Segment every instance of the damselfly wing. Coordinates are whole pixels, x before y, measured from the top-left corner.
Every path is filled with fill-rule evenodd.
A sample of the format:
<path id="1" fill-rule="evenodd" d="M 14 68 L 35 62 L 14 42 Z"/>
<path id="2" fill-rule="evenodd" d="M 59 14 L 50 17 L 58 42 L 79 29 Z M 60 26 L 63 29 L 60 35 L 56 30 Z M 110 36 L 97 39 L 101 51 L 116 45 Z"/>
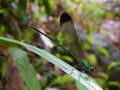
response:
<path id="1" fill-rule="evenodd" d="M 83 51 L 80 47 L 79 39 L 78 38 L 74 25 L 72 20 L 69 14 L 65 12 L 61 15 L 60 21 L 60 25 L 63 39 L 64 45 L 68 47 L 69 51 L 71 51 L 73 55 L 74 55 L 80 59 L 85 59 L 85 57 Z"/>
<path id="2" fill-rule="evenodd" d="M 78 64 L 79 67 L 77 67 L 79 70 L 84 71 L 84 72 L 89 74 L 93 71 L 93 67 L 92 67 L 87 59 L 86 59 L 83 51 L 80 47 L 80 42 L 75 29 L 72 19 L 68 13 L 64 12 L 65 13 L 62 13 L 60 20 L 61 31 L 63 36 L 61 36 L 65 39 L 63 39 L 63 43 L 67 46 L 68 46 L 68 51 L 72 53 L 76 58 L 75 61 L 77 58 Z"/>

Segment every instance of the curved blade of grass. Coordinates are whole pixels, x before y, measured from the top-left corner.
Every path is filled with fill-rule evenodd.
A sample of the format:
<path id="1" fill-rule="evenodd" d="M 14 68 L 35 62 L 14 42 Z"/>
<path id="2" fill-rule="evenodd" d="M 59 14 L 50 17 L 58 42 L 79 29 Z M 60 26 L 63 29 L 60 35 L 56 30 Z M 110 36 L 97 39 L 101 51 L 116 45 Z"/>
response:
<path id="1" fill-rule="evenodd" d="M 9 39 L 1 37 L 0 36 L 0 41 L 8 42 L 11 43 L 18 44 L 25 47 L 26 48 L 30 51 L 33 52 L 38 55 L 44 58 L 50 62 L 57 66 L 62 70 L 72 77 L 87 88 L 89 90 L 102 90 L 102 88 L 96 83 L 94 79 L 93 79 L 89 76 L 84 73 L 81 72 L 76 69 L 73 70 L 74 67 L 71 66 L 62 60 L 45 51 L 31 45 L 21 42 L 14 40 Z"/>

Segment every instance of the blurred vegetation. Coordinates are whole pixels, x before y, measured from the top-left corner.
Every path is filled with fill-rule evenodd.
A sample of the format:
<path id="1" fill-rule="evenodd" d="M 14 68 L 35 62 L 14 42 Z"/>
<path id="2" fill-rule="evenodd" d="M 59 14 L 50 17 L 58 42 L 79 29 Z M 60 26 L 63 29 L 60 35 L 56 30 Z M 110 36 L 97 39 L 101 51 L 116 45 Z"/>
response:
<path id="1" fill-rule="evenodd" d="M 95 70 L 91 76 L 97 80 L 101 87 L 105 90 L 120 90 L 120 33 L 120 0 L 101 0 L 99 1 L 93 0 L 40 0 L 0 0 L 0 36 L 4 37 L 18 40 L 24 42 L 29 43 L 40 48 L 44 49 L 48 51 L 72 65 L 76 65 L 73 59 L 69 56 L 59 47 L 55 43 L 48 40 L 43 37 L 38 33 L 32 30 L 27 27 L 28 24 L 33 25 L 42 30 L 48 35 L 55 39 L 62 44 L 62 39 L 59 32 L 60 30 L 59 21 L 61 12 L 65 11 L 69 13 L 72 17 L 77 31 L 77 33 L 81 40 L 81 48 L 84 49 L 86 57 L 89 59 L 90 63 L 94 66 Z M 37 72 L 37 77 L 41 86 L 42 90 L 46 89 L 47 90 L 51 88 L 58 89 L 73 90 L 81 88 L 70 77 L 66 75 L 59 69 L 55 66 L 48 62 L 42 58 L 34 54 L 19 46 L 20 50 L 24 50 L 24 53 L 18 53 L 18 57 L 25 53 L 25 57 L 28 57 L 31 64 Z M 15 84 L 15 81 L 19 83 L 15 86 L 19 88 L 13 90 L 19 90 L 26 87 L 21 87 L 22 83 L 22 79 L 16 66 L 15 62 L 13 61 L 14 57 L 9 50 L 12 47 L 17 45 L 10 44 L 12 45 L 4 44 L 0 41 L 0 90 L 7 90 L 8 87 L 12 87 L 11 83 Z M 21 64 L 26 65 L 25 61 Z M 25 80 L 33 80 L 28 78 Z M 34 82 L 38 82 L 37 80 Z"/>

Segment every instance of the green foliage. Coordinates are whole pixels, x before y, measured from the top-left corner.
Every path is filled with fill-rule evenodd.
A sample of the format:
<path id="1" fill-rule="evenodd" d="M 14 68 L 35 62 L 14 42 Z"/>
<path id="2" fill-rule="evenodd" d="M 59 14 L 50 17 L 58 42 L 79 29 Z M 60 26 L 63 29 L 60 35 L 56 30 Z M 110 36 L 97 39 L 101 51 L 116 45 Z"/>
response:
<path id="1" fill-rule="evenodd" d="M 120 65 L 119 67 L 120 63 L 120 62 L 113 62 L 108 66 L 107 71 L 107 73 L 101 73 L 98 75 L 102 76 L 103 79 L 100 79 L 98 80 L 101 85 L 105 90 L 109 90 L 110 86 L 111 87 L 115 88 L 114 87 L 120 88 L 119 84 L 120 86 L 119 76 L 118 78 L 120 70 Z M 118 76 L 116 75 L 117 76 L 117 80 L 113 79 L 115 78 L 114 75 L 114 74 L 118 74 Z M 118 90 L 119 90 L 119 89 L 118 88 Z"/>
<path id="2" fill-rule="evenodd" d="M 48 0 L 42 0 L 45 7 L 45 10 L 48 16 L 50 15 L 50 11 L 51 11 L 50 7 L 49 2 Z"/>
<path id="3" fill-rule="evenodd" d="M 0 24 L 0 36 L 5 36 L 7 28 L 4 24 Z"/>
<path id="4" fill-rule="evenodd" d="M 73 59 L 69 56 L 64 55 L 63 57 L 62 55 L 62 59 L 70 63 L 74 62 L 73 61 Z"/>
<path id="5" fill-rule="evenodd" d="M 85 50 L 90 50 L 90 46 L 86 43 L 82 43 L 81 47 Z"/>
<path id="6" fill-rule="evenodd" d="M 104 55 L 108 58 L 110 57 L 110 55 L 108 51 L 104 48 L 99 48 L 101 47 L 97 48 L 97 49 L 100 53 Z"/>
<path id="7" fill-rule="evenodd" d="M 87 34 L 87 38 L 86 36 L 88 42 L 92 44 L 94 43 L 94 39 L 92 35 L 90 33 L 88 36 Z"/>
<path id="8" fill-rule="evenodd" d="M 6 60 L 4 56 L 1 56 L 0 58 L 1 62 L 0 60 L 1 64 L 0 69 L 1 67 L 0 72 L 0 76 L 2 79 L 3 80 L 4 79 L 6 74 L 7 64 Z"/>
<path id="9" fill-rule="evenodd" d="M 27 0 L 19 0 L 19 5 L 23 7 L 25 10 L 26 6 Z"/>
<path id="10" fill-rule="evenodd" d="M 56 36 L 58 41 L 62 46 L 63 44 L 63 40 L 62 36 L 63 36 L 61 31 L 59 32 L 58 32 L 57 36 Z"/>
<path id="11" fill-rule="evenodd" d="M 22 24 L 27 25 L 28 23 L 28 19 L 27 15 L 25 11 L 25 7 L 24 9 L 23 6 L 17 5 L 18 9 L 16 10 L 17 12 L 17 16 L 18 20 L 22 22 Z"/>
<path id="12" fill-rule="evenodd" d="M 29 62 L 28 56 L 27 56 L 26 52 L 25 52 L 22 50 L 16 47 L 11 47 L 10 49 L 9 47 L 9 52 L 12 57 L 16 62 L 17 66 L 24 81 L 24 85 L 23 86 L 24 90 L 35 90 L 33 89 L 37 90 L 41 90 L 40 84 L 37 79 L 36 72 L 35 71 Z"/>
<path id="13" fill-rule="evenodd" d="M 57 76 L 57 78 L 53 80 L 51 84 L 49 85 L 52 86 L 56 86 L 54 85 L 59 86 L 61 86 L 58 88 L 62 87 L 60 88 L 67 86 L 71 85 L 71 84 L 73 81 L 74 80 L 67 75 L 63 75 L 65 76 Z"/>
<path id="14" fill-rule="evenodd" d="M 109 72 L 110 71 L 114 69 L 116 68 L 114 67 L 116 67 L 118 63 L 116 62 L 112 62 L 108 67 Z"/>
<path id="15" fill-rule="evenodd" d="M 113 62 L 110 64 L 109 65 L 107 69 L 108 73 L 111 74 L 118 72 L 119 74 L 120 68 L 120 62 L 118 61 L 114 62 Z M 119 80 L 120 79 L 116 80 L 119 81 Z"/>
<path id="16" fill-rule="evenodd" d="M 9 13 L 8 9 L 2 8 L 0 10 L 0 14 L 8 14 Z"/>
<path id="17" fill-rule="evenodd" d="M 99 83 L 104 89 L 105 90 L 109 90 L 108 84 L 109 82 L 109 74 L 107 73 L 99 73 L 100 77 L 101 75 L 103 79 L 98 79 Z"/>
<path id="18" fill-rule="evenodd" d="M 83 0 L 85 1 L 81 1 L 78 7 L 80 16 L 82 16 L 80 17 L 85 19 L 86 17 L 86 20 L 92 19 L 95 20 L 99 18 L 103 18 L 105 15 L 104 11 L 105 13 L 105 11 L 102 5 L 99 5 L 99 8 L 97 3 L 98 2 L 94 1 L 89 2 L 89 0 Z M 90 14 L 89 15 L 89 13 L 90 13 Z"/>
<path id="19" fill-rule="evenodd" d="M 73 60 L 70 56 L 66 55 L 61 55 L 58 53 L 57 52 L 56 56 L 70 63 L 73 63 Z"/>
<path id="20" fill-rule="evenodd" d="M 118 86 L 120 89 L 120 82 L 112 81 L 111 81 L 107 84 L 110 86 Z"/>
<path id="21" fill-rule="evenodd" d="M 89 54 L 87 57 L 91 65 L 95 66 L 96 64 L 97 66 L 97 59 L 95 55 L 93 54 Z"/>

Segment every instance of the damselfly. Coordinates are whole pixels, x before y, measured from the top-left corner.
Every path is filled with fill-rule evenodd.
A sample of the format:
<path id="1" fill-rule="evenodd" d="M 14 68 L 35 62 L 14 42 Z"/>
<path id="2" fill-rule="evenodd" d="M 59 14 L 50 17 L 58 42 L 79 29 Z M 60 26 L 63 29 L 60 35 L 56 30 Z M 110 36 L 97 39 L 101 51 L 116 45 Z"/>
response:
<path id="1" fill-rule="evenodd" d="M 64 40 L 65 45 L 67 45 L 69 49 L 66 48 L 60 44 L 54 39 L 43 33 L 39 30 L 33 26 L 29 25 L 30 27 L 43 35 L 48 38 L 52 41 L 54 42 L 60 47 L 65 50 L 65 52 L 69 55 L 75 60 L 79 63 L 78 64 L 76 68 L 77 69 L 84 72 L 88 74 L 92 74 L 90 73 L 93 72 L 93 68 L 90 64 L 89 62 L 85 57 L 83 51 L 80 47 L 79 39 L 78 39 L 74 25 L 72 20 L 69 14 L 65 12 L 63 13 L 62 14 L 60 18 L 60 25 L 62 33 L 64 36 L 65 37 L 63 37 L 65 41 Z"/>

